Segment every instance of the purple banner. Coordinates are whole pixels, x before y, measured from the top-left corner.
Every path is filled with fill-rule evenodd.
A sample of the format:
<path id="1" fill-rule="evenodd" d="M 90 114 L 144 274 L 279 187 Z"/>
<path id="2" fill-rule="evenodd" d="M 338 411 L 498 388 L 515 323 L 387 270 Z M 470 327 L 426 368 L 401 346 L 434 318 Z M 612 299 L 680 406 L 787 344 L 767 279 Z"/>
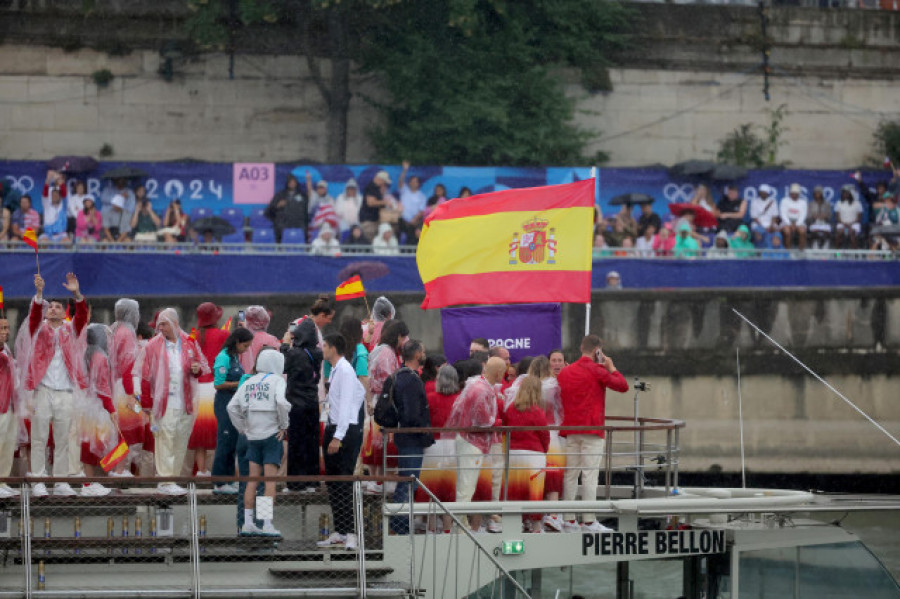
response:
<path id="1" fill-rule="evenodd" d="M 511 361 L 516 362 L 526 356 L 545 355 L 561 346 L 561 304 L 523 304 L 519 305 L 442 309 L 443 347 L 448 361 L 453 362 L 468 357 L 471 340 L 480 337 L 487 338 L 491 346 L 501 345 L 509 349 Z"/>

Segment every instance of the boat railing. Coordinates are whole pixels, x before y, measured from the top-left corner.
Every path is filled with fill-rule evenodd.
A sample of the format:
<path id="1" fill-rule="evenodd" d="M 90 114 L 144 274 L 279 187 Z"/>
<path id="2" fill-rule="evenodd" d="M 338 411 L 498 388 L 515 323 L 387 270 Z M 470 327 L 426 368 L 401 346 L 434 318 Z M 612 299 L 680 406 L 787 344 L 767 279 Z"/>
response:
<path id="1" fill-rule="evenodd" d="M 0 597 L 217 597 L 226 598 L 306 596 L 321 597 L 407 597 L 416 595 L 412 535 L 390 537 L 382 496 L 364 493 L 367 484 L 398 485 L 413 483 L 414 478 L 393 476 L 371 477 L 190 477 L 165 480 L 147 477 L 6 478 L 0 503 Z M 274 483 L 279 489 L 273 501 L 249 494 L 259 528 L 269 517 L 281 536 L 239 535 L 239 520 L 244 514 L 244 494 L 216 493 L 216 484 L 231 483 Z M 338 531 L 337 518 L 345 518 L 356 538 L 356 548 L 348 547 L 346 541 L 325 547 L 316 544 Z M 172 482 L 182 486 L 184 494 L 164 494 L 158 484 Z M 55 484 L 65 482 L 78 491 L 77 495 L 54 494 Z M 106 495 L 92 495 L 89 483 L 99 483 L 112 491 Z M 412 519 L 412 503 L 403 507 L 403 518 Z M 50 494 L 36 497 L 42 482 Z"/>
<path id="2" fill-rule="evenodd" d="M 633 498 L 643 498 L 648 476 L 668 495 L 678 486 L 679 449 L 680 431 L 685 425 L 684 421 L 675 419 L 643 418 L 607 416 L 605 426 L 565 426 L 436 428 L 432 427 L 385 429 L 380 432 L 384 436 L 374 442 L 382 444 L 382 466 L 385 473 L 401 473 L 398 464 L 399 453 L 392 441 L 394 435 L 425 433 L 432 435 L 437 442 L 425 450 L 419 476 L 423 484 L 433 490 L 439 489 L 437 495 L 445 502 L 456 501 L 451 497 L 458 471 L 479 469 L 476 498 L 484 500 L 528 499 L 520 496 L 523 477 L 526 486 L 535 481 L 557 487 L 568 471 L 577 476 L 570 457 L 575 455 L 574 450 L 567 449 L 566 437 L 602 432 L 605 442 L 602 449 L 592 452 L 579 449 L 576 453 L 583 458 L 594 458 L 602 475 L 599 481 L 602 498 L 611 499 L 614 482 L 631 482 Z M 546 430 L 550 437 L 550 447 L 542 463 L 539 456 L 530 455 L 528 459 L 519 459 L 522 453 L 511 450 L 510 441 L 518 433 L 532 433 Z M 457 437 L 468 435 L 491 436 L 490 451 L 476 467 L 458 454 L 452 441 Z M 510 493 L 510 481 L 519 481 L 517 492 Z"/>

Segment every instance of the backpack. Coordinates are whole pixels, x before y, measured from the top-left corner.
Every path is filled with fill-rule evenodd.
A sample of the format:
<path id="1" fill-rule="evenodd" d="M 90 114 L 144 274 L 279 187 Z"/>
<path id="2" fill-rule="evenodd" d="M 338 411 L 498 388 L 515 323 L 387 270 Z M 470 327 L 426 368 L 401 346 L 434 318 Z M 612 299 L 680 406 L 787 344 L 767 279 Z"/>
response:
<path id="1" fill-rule="evenodd" d="M 396 381 L 396 376 L 405 369 L 410 370 L 404 366 L 386 379 L 381 392 L 378 396 L 375 404 L 373 414 L 375 422 L 380 426 L 384 428 L 398 428 L 400 424 L 400 416 L 399 411 L 394 400 L 394 389 Z"/>

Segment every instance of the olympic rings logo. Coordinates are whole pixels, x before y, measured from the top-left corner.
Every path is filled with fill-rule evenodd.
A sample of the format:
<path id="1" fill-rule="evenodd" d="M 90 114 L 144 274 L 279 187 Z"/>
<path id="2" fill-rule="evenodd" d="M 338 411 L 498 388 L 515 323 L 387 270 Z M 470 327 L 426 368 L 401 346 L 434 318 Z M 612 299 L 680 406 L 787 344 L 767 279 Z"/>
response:
<path id="1" fill-rule="evenodd" d="M 689 202 L 693 196 L 695 189 L 693 184 L 684 184 L 668 183 L 663 188 L 663 195 L 668 202 L 673 203 L 682 203 Z"/>

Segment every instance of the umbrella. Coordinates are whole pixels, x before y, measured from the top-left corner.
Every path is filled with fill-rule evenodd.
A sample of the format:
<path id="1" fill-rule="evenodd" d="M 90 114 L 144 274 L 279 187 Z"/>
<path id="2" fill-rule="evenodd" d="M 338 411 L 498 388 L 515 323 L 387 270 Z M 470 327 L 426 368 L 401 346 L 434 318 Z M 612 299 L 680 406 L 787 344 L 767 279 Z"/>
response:
<path id="1" fill-rule="evenodd" d="M 609 203 L 611 205 L 615 205 L 630 204 L 634 205 L 651 204 L 655 201 L 652 197 L 646 194 L 633 192 L 619 195 L 611 199 Z"/>
<path id="2" fill-rule="evenodd" d="M 747 169 L 739 166 L 727 164 L 720 164 L 715 166 L 712 172 L 712 179 L 719 181 L 733 181 L 744 178 L 747 174 Z"/>
<path id="3" fill-rule="evenodd" d="M 101 176 L 101 179 L 118 179 L 141 178 L 149 177 L 145 171 L 129 166 L 121 166 L 108 171 Z"/>
<path id="4" fill-rule="evenodd" d="M 89 156 L 57 156 L 48 161 L 48 168 L 52 170 L 68 173 L 84 173 L 96 170 L 99 166 L 97 161 L 93 158 Z"/>
<path id="5" fill-rule="evenodd" d="M 363 281 L 369 281 L 383 277 L 391 273 L 389 268 L 385 263 L 374 261 L 357 261 L 349 264 L 338 273 L 338 279 L 344 281 L 355 275 L 359 275 Z"/>
<path id="6" fill-rule="evenodd" d="M 714 171 L 717 164 L 711 161 L 694 159 L 678 163 L 674 165 L 670 168 L 670 173 L 677 175 L 706 175 Z"/>
<path id="7" fill-rule="evenodd" d="M 210 229 L 214 236 L 218 238 L 234 233 L 235 229 L 229 222 L 220 217 L 212 216 L 201 218 L 191 223 L 191 227 L 196 231 L 202 233 Z"/>
<path id="8" fill-rule="evenodd" d="M 718 221 L 715 215 L 708 210 L 700 206 L 688 203 L 674 203 L 669 205 L 671 213 L 677 217 L 689 212 L 694 214 L 694 223 L 697 228 L 712 228 L 718 226 Z"/>

